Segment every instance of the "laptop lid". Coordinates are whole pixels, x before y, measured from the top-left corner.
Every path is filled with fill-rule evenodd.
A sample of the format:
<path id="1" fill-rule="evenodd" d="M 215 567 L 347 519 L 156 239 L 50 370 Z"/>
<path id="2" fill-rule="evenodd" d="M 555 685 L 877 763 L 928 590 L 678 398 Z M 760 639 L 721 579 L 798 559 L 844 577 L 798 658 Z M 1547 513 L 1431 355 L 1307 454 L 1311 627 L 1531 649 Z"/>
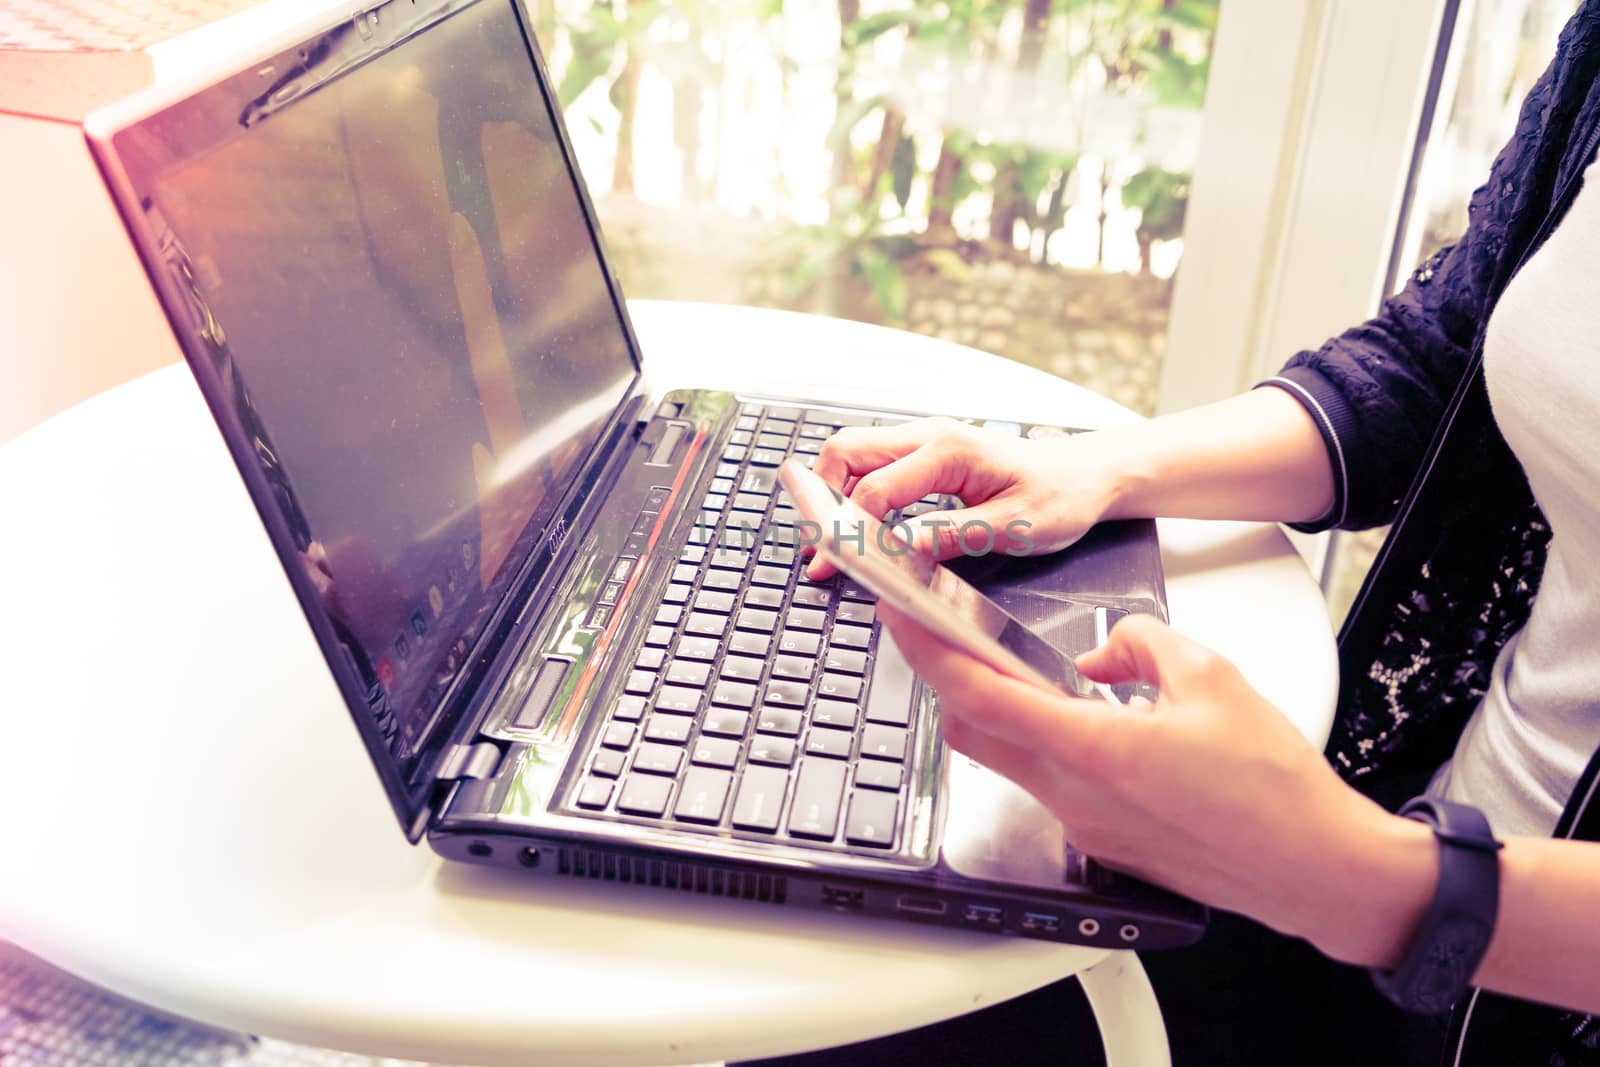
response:
<path id="1" fill-rule="evenodd" d="M 425 829 L 437 762 L 476 707 L 475 692 L 510 624 L 513 604 L 548 570 L 638 381 L 639 356 L 523 12 L 512 0 L 445 3 L 395 0 L 348 13 L 336 26 L 178 98 L 143 98 L 90 118 L 90 138 L 190 363 L 229 445 L 408 836 Z"/>

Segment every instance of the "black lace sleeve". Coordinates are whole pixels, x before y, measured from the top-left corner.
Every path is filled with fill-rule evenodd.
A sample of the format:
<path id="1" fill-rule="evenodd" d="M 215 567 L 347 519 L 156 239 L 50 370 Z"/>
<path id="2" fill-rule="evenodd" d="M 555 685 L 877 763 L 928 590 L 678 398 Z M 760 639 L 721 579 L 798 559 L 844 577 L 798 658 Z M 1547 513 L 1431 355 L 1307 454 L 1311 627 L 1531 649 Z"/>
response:
<path id="1" fill-rule="evenodd" d="M 1415 270 L 1404 290 L 1385 301 L 1375 317 L 1340 334 L 1318 349 L 1297 353 L 1277 376 L 1261 384 L 1281 387 L 1305 405 L 1321 429 L 1335 474 L 1336 500 L 1329 514 L 1306 529 L 1371 527 L 1391 521 L 1458 384 L 1471 369 L 1477 341 L 1488 314 L 1533 232 L 1550 207 L 1558 171 L 1589 86 L 1591 63 L 1576 61 L 1595 41 L 1593 4 L 1588 4 L 1564 28 L 1555 60 L 1525 98 L 1514 134 L 1493 163 L 1488 180 L 1470 198 L 1468 229 L 1454 245 L 1436 253 Z"/>

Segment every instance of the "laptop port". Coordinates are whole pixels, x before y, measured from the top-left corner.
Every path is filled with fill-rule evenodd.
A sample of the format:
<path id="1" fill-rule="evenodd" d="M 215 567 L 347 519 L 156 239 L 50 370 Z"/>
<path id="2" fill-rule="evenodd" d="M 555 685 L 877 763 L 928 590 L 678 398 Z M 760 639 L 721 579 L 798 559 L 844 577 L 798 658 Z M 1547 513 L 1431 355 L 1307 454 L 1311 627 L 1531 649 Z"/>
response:
<path id="1" fill-rule="evenodd" d="M 1101 924 L 1097 919 L 1090 917 L 1086 917 L 1081 919 L 1078 925 L 1078 931 L 1082 936 L 1089 937 L 1093 937 L 1099 934 L 1101 928 Z"/>
<path id="2" fill-rule="evenodd" d="M 896 909 L 903 912 L 939 916 L 945 915 L 948 906 L 944 901 L 932 898 L 905 895 L 901 895 L 896 901 Z"/>
<path id="3" fill-rule="evenodd" d="M 998 926 L 1002 924 L 1003 913 L 1001 908 L 989 905 L 967 904 L 964 913 L 964 918 L 967 922 L 987 926 Z"/>
<path id="4" fill-rule="evenodd" d="M 530 847 L 523 848 L 518 856 L 519 861 L 524 867 L 535 868 L 539 865 L 541 857 L 540 850 L 536 847 Z"/>
<path id="5" fill-rule="evenodd" d="M 835 887 L 824 885 L 821 890 L 822 902 L 827 906 L 842 910 L 862 910 L 864 906 L 864 890 Z"/>
<path id="6" fill-rule="evenodd" d="M 1054 915 L 1032 912 L 1024 912 L 1020 924 L 1020 929 L 1025 932 L 1035 933 L 1054 934 L 1059 932 L 1061 927 L 1060 918 Z"/>
<path id="7" fill-rule="evenodd" d="M 480 841 L 473 841 L 467 845 L 467 852 L 472 856 L 476 858 L 487 858 L 492 856 L 493 852 L 492 847 L 486 842 Z"/>
<path id="8" fill-rule="evenodd" d="M 1132 923 L 1128 923 L 1121 926 L 1119 930 L 1119 937 L 1125 942 L 1132 942 L 1137 940 L 1140 935 L 1140 928 L 1136 925 Z"/>

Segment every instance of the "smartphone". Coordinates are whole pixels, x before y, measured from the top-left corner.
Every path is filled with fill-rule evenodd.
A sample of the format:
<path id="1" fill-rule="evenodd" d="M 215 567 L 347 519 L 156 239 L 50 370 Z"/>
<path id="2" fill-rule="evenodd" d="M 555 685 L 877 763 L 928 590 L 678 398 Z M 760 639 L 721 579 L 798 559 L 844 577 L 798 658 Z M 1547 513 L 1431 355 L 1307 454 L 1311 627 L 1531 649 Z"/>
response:
<path id="1" fill-rule="evenodd" d="M 895 528 L 880 522 L 796 460 L 790 459 L 779 469 L 779 478 L 804 520 L 796 529 L 798 545 L 814 545 L 820 555 L 878 596 L 951 644 L 1004 674 L 1039 687 L 1079 696 L 1104 695 L 1104 688 L 1084 680 L 1069 656 L 1042 638 L 965 580 L 913 547 Z"/>

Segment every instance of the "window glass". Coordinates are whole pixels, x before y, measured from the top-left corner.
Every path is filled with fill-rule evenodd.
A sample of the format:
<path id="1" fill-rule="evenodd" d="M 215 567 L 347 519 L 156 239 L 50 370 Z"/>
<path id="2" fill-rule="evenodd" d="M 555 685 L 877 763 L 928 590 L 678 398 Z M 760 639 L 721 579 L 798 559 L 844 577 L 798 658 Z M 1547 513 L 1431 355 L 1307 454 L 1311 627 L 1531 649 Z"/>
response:
<path id="1" fill-rule="evenodd" d="M 1079 381 L 1145 413 L 1154 409 L 1174 274 L 1181 262 L 1189 180 L 1197 152 L 1219 0 L 950 0 L 914 4 L 859 0 L 545 0 L 535 6 L 538 28 L 624 289 L 630 296 L 745 303 L 820 312 L 898 326 L 982 348 Z"/>

